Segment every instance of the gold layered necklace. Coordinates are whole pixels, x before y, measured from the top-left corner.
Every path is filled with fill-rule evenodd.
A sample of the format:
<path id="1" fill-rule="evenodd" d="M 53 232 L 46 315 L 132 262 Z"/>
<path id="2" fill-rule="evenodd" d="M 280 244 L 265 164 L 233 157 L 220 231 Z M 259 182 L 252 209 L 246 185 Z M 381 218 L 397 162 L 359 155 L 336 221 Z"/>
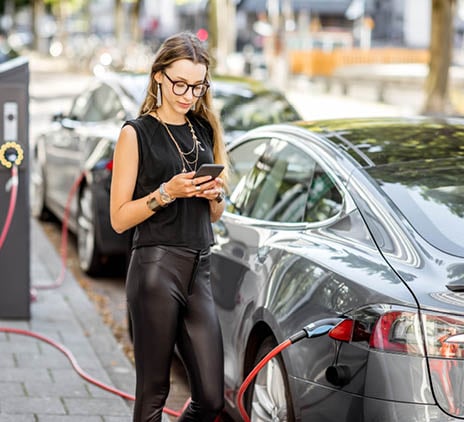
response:
<path id="1" fill-rule="evenodd" d="M 194 129 L 192 124 L 189 119 L 185 116 L 186 121 L 189 127 L 192 137 L 193 142 L 193 146 L 191 150 L 187 152 L 183 152 L 179 144 L 176 140 L 169 128 L 167 124 L 161 119 L 156 110 L 155 111 L 155 116 L 163 126 L 174 144 L 177 150 L 181 160 L 182 166 L 182 172 L 187 172 L 187 166 L 190 171 L 196 171 L 197 167 L 198 160 L 199 154 L 199 149 L 203 149 L 200 142 L 197 137 Z M 193 160 L 189 160 L 188 156 L 192 154 L 195 151 L 195 157 Z"/>

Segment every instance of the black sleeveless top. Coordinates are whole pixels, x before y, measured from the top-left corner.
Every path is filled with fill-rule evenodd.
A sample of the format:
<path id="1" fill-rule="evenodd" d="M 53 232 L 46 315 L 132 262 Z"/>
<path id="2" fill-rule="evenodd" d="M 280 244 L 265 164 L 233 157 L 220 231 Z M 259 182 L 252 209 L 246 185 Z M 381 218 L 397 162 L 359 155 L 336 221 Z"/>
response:
<path id="1" fill-rule="evenodd" d="M 135 227 L 132 247 L 163 245 L 185 247 L 197 250 L 205 249 L 213 243 L 213 236 L 210 215 L 209 201 L 204 198 L 178 198 L 173 202 L 159 210 L 155 214 Z M 123 126 L 130 125 L 135 129 L 137 135 L 139 162 L 137 179 L 133 199 L 137 199 L 145 196 L 157 189 L 161 184 L 182 171 L 182 163 L 178 150 L 164 127 L 157 119 L 150 115 L 145 115 L 125 122 Z M 208 122 L 189 113 L 188 117 L 194 128 L 197 138 L 201 142 L 196 168 L 199 168 L 202 163 L 213 163 L 213 131 Z M 168 125 L 169 129 L 183 152 L 192 151 L 193 139 L 188 124 L 180 125 Z M 195 158 L 195 150 L 187 158 L 191 163 Z M 194 171 L 193 164 L 191 170 L 186 164 L 187 171 Z"/>

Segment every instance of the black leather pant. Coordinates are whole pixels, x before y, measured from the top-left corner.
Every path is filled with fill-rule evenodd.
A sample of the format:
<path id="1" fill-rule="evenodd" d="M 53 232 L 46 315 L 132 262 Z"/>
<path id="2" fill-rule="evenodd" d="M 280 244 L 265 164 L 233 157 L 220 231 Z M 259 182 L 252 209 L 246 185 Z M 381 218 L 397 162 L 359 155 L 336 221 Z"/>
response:
<path id="1" fill-rule="evenodd" d="M 197 252 L 180 248 L 162 246 L 137 248 L 132 253 L 127 275 L 126 292 L 132 324 L 136 373 L 136 397 L 133 422 L 161 422 L 162 412 L 170 387 L 170 371 L 174 348 L 176 344 L 187 373 L 191 390 L 191 402 L 178 421 L 184 422 L 191 421 L 203 422 L 214 421 L 223 408 L 224 402 L 224 378 L 222 337 L 210 286 L 210 251 Z"/>

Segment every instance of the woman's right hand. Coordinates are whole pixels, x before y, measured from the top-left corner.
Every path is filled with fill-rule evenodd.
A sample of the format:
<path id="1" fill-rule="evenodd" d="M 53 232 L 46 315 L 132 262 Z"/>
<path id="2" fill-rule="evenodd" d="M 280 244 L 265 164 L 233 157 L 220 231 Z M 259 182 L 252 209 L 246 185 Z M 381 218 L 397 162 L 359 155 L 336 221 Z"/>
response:
<path id="1" fill-rule="evenodd" d="M 210 188 L 214 187 L 214 182 L 211 178 L 211 176 L 205 176 L 194 178 L 195 171 L 185 173 L 183 172 L 176 175 L 166 182 L 164 187 L 166 192 L 173 198 L 180 198 L 185 197 L 187 198 L 196 196 L 199 193 Z"/>

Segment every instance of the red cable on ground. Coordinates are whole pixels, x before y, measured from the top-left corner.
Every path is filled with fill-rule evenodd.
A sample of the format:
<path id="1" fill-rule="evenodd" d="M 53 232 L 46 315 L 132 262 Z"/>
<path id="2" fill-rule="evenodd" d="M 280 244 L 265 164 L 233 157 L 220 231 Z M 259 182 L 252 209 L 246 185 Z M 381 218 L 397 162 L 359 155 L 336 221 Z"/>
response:
<path id="1" fill-rule="evenodd" d="M 66 272 L 67 266 L 67 248 L 68 226 L 71 202 L 80 184 L 84 177 L 84 172 L 82 172 L 77 178 L 74 182 L 68 194 L 67 200 L 65 208 L 64 215 L 62 223 L 61 238 L 60 252 L 61 260 L 61 268 L 60 273 L 54 283 L 47 285 L 40 285 L 32 286 L 36 289 L 41 290 L 53 289 L 61 286 L 64 280 Z"/>
<path id="2" fill-rule="evenodd" d="M 35 338 L 48 344 L 54 347 L 64 354 L 67 357 L 75 371 L 85 380 L 93 384 L 102 389 L 128 400 L 134 401 L 136 397 L 115 388 L 107 385 L 93 378 L 84 371 L 82 370 L 73 354 L 64 346 L 43 335 L 33 332 L 25 330 L 5 327 L 0 327 L 0 332 L 2 332 L 23 335 Z M 181 412 L 177 412 L 165 407 L 162 412 L 178 418 L 181 414 Z"/>
<path id="3" fill-rule="evenodd" d="M 35 338 L 44 342 L 56 348 L 66 356 L 77 373 L 85 380 L 109 392 L 117 395 L 125 399 L 133 401 L 136 400 L 134 396 L 107 385 L 93 378 L 82 370 L 74 356 L 66 347 L 40 334 L 25 330 L 5 327 L 0 327 L 0 332 L 23 335 Z M 59 287 L 63 282 L 66 269 L 67 251 L 67 224 L 69 217 L 71 199 L 74 195 L 84 176 L 83 172 L 75 181 L 69 193 L 62 225 L 61 254 L 61 272 L 54 284 L 36 286 L 37 289 L 49 289 Z M 0 237 L 0 250 L 2 248 L 12 222 L 17 198 L 18 186 L 18 170 L 15 164 L 12 168 L 11 187 L 10 202 L 5 222 Z M 184 406 L 181 412 L 177 412 L 166 407 L 163 408 L 163 412 L 174 417 L 179 417 L 184 409 L 188 406 L 190 398 Z"/>
<path id="4" fill-rule="evenodd" d="M 246 378 L 240 387 L 238 393 L 236 401 L 241 415 L 244 421 L 245 422 L 250 422 L 250 419 L 247 413 L 243 403 L 243 397 L 245 392 L 249 385 L 256 376 L 259 371 L 274 357 L 281 352 L 286 348 L 293 344 L 292 340 L 287 339 L 270 351 L 253 369 Z"/>
<path id="5" fill-rule="evenodd" d="M 7 213 L 5 222 L 0 237 L 0 249 L 2 249 L 4 243 L 12 221 L 16 204 L 18 188 L 18 169 L 16 165 L 13 165 L 11 169 L 11 190 L 9 207 Z"/>
<path id="6" fill-rule="evenodd" d="M 128 400 L 135 401 L 134 396 L 107 385 L 93 378 L 82 370 L 71 351 L 64 346 L 56 342 L 49 338 L 37 333 L 25 330 L 5 327 L 0 327 L 0 332 L 23 335 L 35 338 L 44 342 L 56 348 L 67 357 L 75 371 L 85 380 L 93 384 L 102 389 Z M 62 226 L 61 239 L 61 269 L 60 274 L 54 283 L 49 285 L 39 285 L 34 288 L 43 290 L 61 287 L 63 282 L 67 266 L 67 231 L 71 201 L 77 190 L 85 174 L 81 173 L 74 183 L 68 195 Z M 16 204 L 18 188 L 18 171 L 17 166 L 13 165 L 12 168 L 11 187 L 10 202 L 4 226 L 0 236 L 0 250 L 1 250 L 9 230 L 13 217 Z M 174 417 L 180 417 L 190 403 L 190 397 L 185 403 L 181 411 L 175 411 L 166 407 L 163 408 L 163 412 Z M 220 421 L 220 416 L 218 416 L 215 422 Z M 36 296 L 32 294 L 33 299 Z"/>

